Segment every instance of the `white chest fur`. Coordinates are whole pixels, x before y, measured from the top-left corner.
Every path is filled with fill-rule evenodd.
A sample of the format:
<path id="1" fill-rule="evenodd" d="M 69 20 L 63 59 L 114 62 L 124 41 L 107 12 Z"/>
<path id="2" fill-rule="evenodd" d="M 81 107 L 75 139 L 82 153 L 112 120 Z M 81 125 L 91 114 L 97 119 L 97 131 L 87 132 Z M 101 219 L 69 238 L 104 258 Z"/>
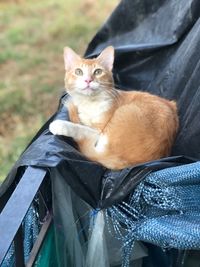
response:
<path id="1" fill-rule="evenodd" d="M 106 148 L 106 147 L 108 144 L 108 139 L 106 135 L 103 134 L 101 135 L 100 136 L 95 147 L 96 152 L 101 153 L 105 152 Z"/>
<path id="2" fill-rule="evenodd" d="M 79 117 L 82 123 L 89 126 L 93 123 L 97 123 L 102 121 L 104 113 L 110 109 L 111 105 L 111 101 L 107 99 L 106 100 L 102 100 L 100 99 L 91 101 L 91 100 L 86 98 L 82 98 L 82 99 L 75 100 L 75 105 L 76 105 L 78 109 Z"/>

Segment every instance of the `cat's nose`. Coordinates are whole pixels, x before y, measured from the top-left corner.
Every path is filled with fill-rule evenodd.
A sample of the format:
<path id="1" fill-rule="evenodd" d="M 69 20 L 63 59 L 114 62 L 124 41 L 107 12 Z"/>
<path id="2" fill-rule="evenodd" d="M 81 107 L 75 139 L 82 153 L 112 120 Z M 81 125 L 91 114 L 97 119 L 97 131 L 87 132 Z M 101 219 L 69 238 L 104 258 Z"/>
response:
<path id="1" fill-rule="evenodd" d="M 88 85 L 89 84 L 92 82 L 92 79 L 85 79 L 85 81 Z"/>

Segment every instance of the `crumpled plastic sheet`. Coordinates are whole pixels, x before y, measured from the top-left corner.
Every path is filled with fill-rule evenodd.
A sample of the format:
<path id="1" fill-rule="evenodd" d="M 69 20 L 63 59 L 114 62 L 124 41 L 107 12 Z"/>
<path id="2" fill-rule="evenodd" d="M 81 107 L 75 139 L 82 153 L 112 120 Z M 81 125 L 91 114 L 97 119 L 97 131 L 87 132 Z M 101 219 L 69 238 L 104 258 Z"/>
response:
<path id="1" fill-rule="evenodd" d="M 82 227 L 90 221 L 90 217 L 83 215 L 100 206 L 104 210 L 108 207 L 107 214 L 113 220 L 113 224 L 121 220 L 127 225 L 127 234 L 131 226 L 135 227 L 132 236 L 130 232 L 130 245 L 132 241 L 139 239 L 165 247 L 187 248 L 199 248 L 199 208 L 197 204 L 199 200 L 199 179 L 197 174 L 199 165 L 190 165 L 192 172 L 185 165 L 176 167 L 176 162 L 158 162 L 158 168 L 168 165 L 165 170 L 152 173 L 144 172 L 146 166 L 139 168 L 128 168 L 119 172 L 113 172 L 104 168 L 98 164 L 87 160 L 79 153 L 71 140 L 51 135 L 48 130 L 48 124 L 53 118 L 46 123 L 20 158 L 7 179 L 0 188 L 0 196 L 3 196 L 15 180 L 16 174 L 21 166 L 35 166 L 48 168 L 53 184 L 55 226 L 57 235 L 58 255 L 62 263 L 72 260 L 72 256 L 76 255 L 74 266 L 82 266 L 83 260 L 79 255 L 84 255 L 87 234 Z M 116 85 L 125 90 L 135 89 L 142 90 L 177 101 L 178 105 L 180 121 L 180 129 L 171 155 L 185 155 L 200 160 L 199 138 L 200 132 L 199 122 L 200 114 L 200 81 L 199 77 L 200 65 L 200 18 L 199 0 L 122 0 L 119 5 L 88 46 L 86 56 L 90 57 L 97 54 L 108 45 L 114 45 L 116 53 L 114 68 L 114 76 Z M 79 225 L 78 235 L 82 241 L 81 245 L 73 236 L 76 231 L 70 227 L 69 221 Z M 127 264 L 128 256 L 131 250 L 131 246 L 125 246 L 123 265 Z M 61 106 L 56 115 L 67 119 L 66 111 Z M 77 193 L 76 202 L 65 199 L 68 190 L 73 197 Z M 142 181 L 134 192 L 135 178 L 141 170 L 143 172 L 136 182 Z M 65 258 L 66 247 L 71 249 L 69 255 Z M 158 173 L 163 185 L 155 178 Z M 122 218 L 122 206 L 127 208 Z M 179 170 L 176 177 L 173 171 Z M 131 199 L 127 199 L 129 194 L 133 195 Z M 113 249 L 116 245 L 112 240 Z M 116 255 L 112 249 L 111 255 Z M 137 215 L 141 219 L 137 222 Z M 128 223 L 127 219 L 134 219 Z M 69 243 L 74 239 L 76 243 Z M 185 170 L 188 176 L 183 175 Z M 147 174 L 152 175 L 151 180 Z M 75 212 L 77 219 L 73 218 Z M 170 164 L 175 167 L 170 169 Z M 173 184 L 173 179 L 178 182 Z M 165 179 L 161 176 L 166 174 Z M 108 247 L 110 252 L 112 247 Z M 114 213 L 117 209 L 118 213 Z"/>

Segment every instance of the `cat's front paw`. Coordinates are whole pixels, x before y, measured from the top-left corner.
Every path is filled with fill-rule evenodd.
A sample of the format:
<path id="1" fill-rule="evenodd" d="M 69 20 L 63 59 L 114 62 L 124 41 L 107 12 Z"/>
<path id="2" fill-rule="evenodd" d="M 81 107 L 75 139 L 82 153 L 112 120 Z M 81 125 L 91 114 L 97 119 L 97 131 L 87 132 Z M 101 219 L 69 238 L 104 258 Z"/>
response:
<path id="1" fill-rule="evenodd" d="M 64 135 L 66 134 L 65 123 L 63 120 L 57 120 L 53 121 L 51 124 L 50 122 L 49 129 L 49 130 L 52 134 L 57 135 Z"/>

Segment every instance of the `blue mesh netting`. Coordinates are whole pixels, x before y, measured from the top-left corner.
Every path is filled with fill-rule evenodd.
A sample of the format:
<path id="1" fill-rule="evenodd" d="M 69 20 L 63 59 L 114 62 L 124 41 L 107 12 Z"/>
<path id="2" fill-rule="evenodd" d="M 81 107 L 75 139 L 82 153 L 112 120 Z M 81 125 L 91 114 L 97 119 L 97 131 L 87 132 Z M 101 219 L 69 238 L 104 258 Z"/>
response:
<path id="1" fill-rule="evenodd" d="M 39 218 L 38 220 L 39 217 L 33 205 L 29 208 L 29 209 L 26 215 L 22 224 L 23 230 L 23 236 L 24 242 L 23 240 L 24 254 L 24 259 L 25 263 L 26 263 L 28 259 L 32 248 L 35 242 L 39 232 L 40 227 Z M 16 266 L 15 261 L 15 255 L 14 244 L 13 242 L 1 266 L 2 267 L 14 267 Z"/>
<path id="2" fill-rule="evenodd" d="M 123 241 L 123 266 L 128 266 L 130 253 L 135 240 L 140 240 L 152 243 L 165 248 L 192 249 L 200 249 L 200 162 L 190 164 L 161 170 L 150 174 L 140 183 L 131 195 L 128 200 L 121 203 L 106 210 L 107 225 L 110 233 L 114 233 L 117 238 Z"/>

